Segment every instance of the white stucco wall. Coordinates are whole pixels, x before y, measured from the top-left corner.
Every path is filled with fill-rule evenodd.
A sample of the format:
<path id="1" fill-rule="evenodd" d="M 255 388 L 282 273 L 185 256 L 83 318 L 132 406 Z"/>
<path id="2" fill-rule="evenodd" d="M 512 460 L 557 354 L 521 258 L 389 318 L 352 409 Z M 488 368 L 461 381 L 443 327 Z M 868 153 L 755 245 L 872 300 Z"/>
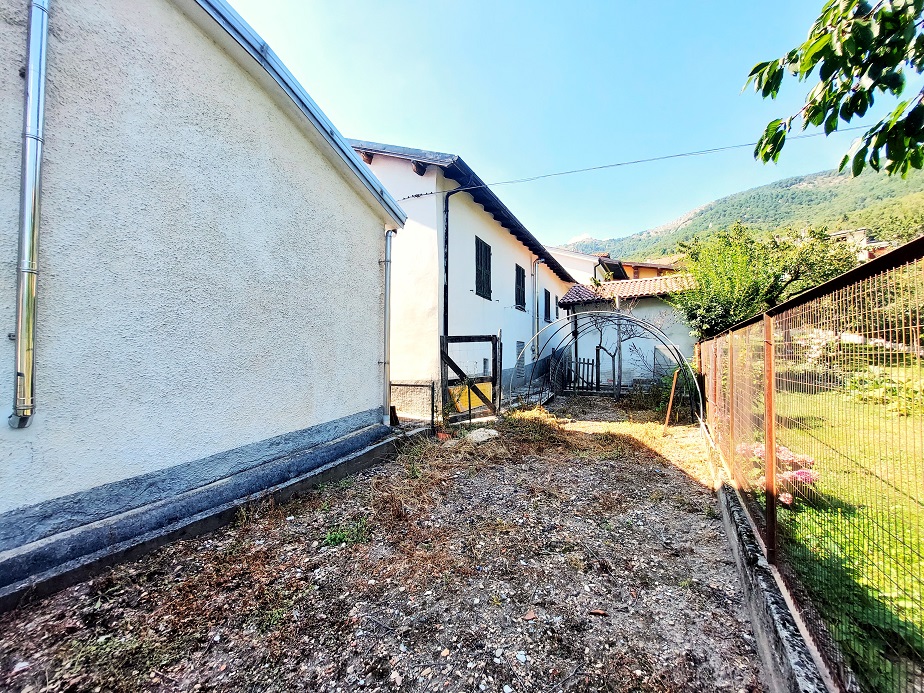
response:
<path id="1" fill-rule="evenodd" d="M 597 274 L 599 262 L 599 258 L 581 253 L 571 252 L 564 249 L 553 247 L 547 247 L 547 250 L 553 255 L 575 280 L 578 283 L 590 285 L 592 278 L 600 278 Z"/>
<path id="2" fill-rule="evenodd" d="M 503 369 L 513 368 L 516 363 L 516 341 L 528 343 L 535 333 L 535 300 L 532 273 L 532 264 L 536 256 L 463 191 L 453 196 L 450 202 L 450 273 L 449 312 L 450 332 L 454 335 L 479 334 L 495 334 L 501 328 L 503 343 Z M 492 246 L 492 295 L 490 301 L 475 294 L 475 236 Z M 552 298 L 551 319 L 555 319 L 555 296 L 561 298 L 571 285 L 561 280 L 544 263 L 538 266 L 539 286 L 539 329 L 545 327 L 543 311 L 543 289 L 549 289 Z M 526 275 L 526 311 L 517 309 L 515 298 L 515 268 L 517 264 L 524 268 Z M 454 181 L 444 181 L 444 190 L 456 187 Z M 530 363 L 533 359 L 528 355 L 525 363 Z M 541 356 L 548 355 L 548 347 Z"/>
<path id="3" fill-rule="evenodd" d="M 429 166 L 424 176 L 417 176 L 410 161 L 377 153 L 369 166 L 408 214 L 408 221 L 393 241 L 392 305 L 392 347 L 391 372 L 393 381 L 440 380 L 439 343 L 443 318 L 443 196 L 438 194 L 414 199 L 404 199 L 416 193 L 454 190 L 459 184 L 446 178 L 437 166 Z M 535 332 L 532 263 L 536 256 L 463 191 L 450 197 L 450 250 L 449 331 L 451 335 L 495 335 L 502 329 L 504 370 L 516 365 L 516 341 L 528 343 Z M 475 295 L 475 235 L 492 247 L 492 301 Z M 543 289 L 551 292 L 551 320 L 555 320 L 555 304 L 571 286 L 557 277 L 547 266 L 539 264 L 539 326 L 544 328 Z M 452 344 L 449 349 L 453 358 L 470 373 L 480 373 L 483 359 L 490 356 L 490 346 Z M 526 312 L 515 308 L 515 264 L 522 266 L 526 272 Z M 548 345 L 542 355 L 548 355 L 552 345 Z M 532 355 L 527 355 L 525 363 L 532 363 Z"/>
<path id="4" fill-rule="evenodd" d="M 623 301 L 623 307 L 629 310 L 630 315 L 652 324 L 665 334 L 669 343 L 677 347 L 686 359 L 692 359 L 695 341 L 679 313 L 659 297 L 646 297 L 631 301 Z M 651 368 L 656 348 L 662 346 L 658 340 L 649 336 L 642 328 L 635 331 L 639 336 L 622 342 L 623 352 L 623 383 L 630 386 L 634 379 L 648 379 L 652 377 Z M 578 341 L 579 358 L 595 359 L 595 346 L 599 343 L 600 335 L 596 329 L 584 330 L 593 323 L 589 318 L 580 316 L 584 312 L 613 310 L 613 304 L 603 303 L 596 305 L 578 306 L 577 311 L 580 335 Z M 603 345 L 613 351 L 618 341 L 615 327 L 609 326 L 604 329 Z M 605 382 L 612 377 L 612 364 L 604 353 L 601 357 L 601 380 Z M 633 346 L 640 352 L 642 363 Z"/>
<path id="5" fill-rule="evenodd" d="M 258 81 L 223 49 L 168 0 L 69 0 L 54 3 L 51 11 L 37 341 L 37 412 L 29 429 L 14 431 L 0 424 L 0 512 L 209 455 L 374 408 L 381 405 L 383 216 L 356 192 L 282 95 Z M 26 1 L 0 0 L 0 157 L 0 320 L 4 334 L 13 330 L 23 81 L 16 74 L 24 62 Z M 12 343 L 6 341 L 0 357 L 0 402 L 12 401 Z"/>
<path id="6" fill-rule="evenodd" d="M 407 196 L 436 190 L 438 169 L 430 166 L 423 177 L 413 172 L 410 162 L 377 154 L 369 166 L 393 197 L 404 200 L 400 203 L 408 215 L 407 223 L 392 240 L 391 314 L 391 376 L 392 382 L 438 380 L 440 375 L 439 354 L 439 328 L 441 321 L 442 287 L 442 197 L 437 195 L 405 200 Z"/>

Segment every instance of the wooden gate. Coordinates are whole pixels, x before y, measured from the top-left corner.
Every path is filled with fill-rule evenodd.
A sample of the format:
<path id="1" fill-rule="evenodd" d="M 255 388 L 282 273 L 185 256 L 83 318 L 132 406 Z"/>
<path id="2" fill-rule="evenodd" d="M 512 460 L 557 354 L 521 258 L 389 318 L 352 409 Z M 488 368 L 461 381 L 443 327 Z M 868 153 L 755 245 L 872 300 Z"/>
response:
<path id="1" fill-rule="evenodd" d="M 580 358 L 575 362 L 572 358 L 570 366 L 570 380 L 569 384 L 570 388 L 576 391 L 590 391 L 598 389 L 598 373 L 596 361 L 594 359 Z"/>
<path id="2" fill-rule="evenodd" d="M 443 402 L 444 420 L 451 422 L 474 417 L 497 413 L 500 407 L 501 395 L 501 378 L 502 348 L 499 338 L 495 335 L 467 335 L 441 337 L 441 356 L 443 376 Z M 481 375 L 476 375 L 469 367 L 469 372 L 450 355 L 450 344 L 480 344 L 490 345 L 490 354 L 481 370 Z"/>

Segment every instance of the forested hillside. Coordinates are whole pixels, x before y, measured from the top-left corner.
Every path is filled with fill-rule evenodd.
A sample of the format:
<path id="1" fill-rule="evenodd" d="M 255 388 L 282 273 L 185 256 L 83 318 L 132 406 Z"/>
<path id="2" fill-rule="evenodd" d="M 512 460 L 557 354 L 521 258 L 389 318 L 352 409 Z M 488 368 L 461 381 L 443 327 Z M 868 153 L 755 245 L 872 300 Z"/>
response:
<path id="1" fill-rule="evenodd" d="M 666 225 L 624 237 L 607 240 L 588 239 L 572 243 L 567 247 L 584 252 L 610 251 L 611 257 L 625 259 L 644 259 L 673 254 L 680 242 L 727 227 L 737 221 L 767 232 L 790 229 L 798 231 L 809 226 L 827 226 L 829 230 L 864 227 L 869 228 L 872 236 L 880 240 L 912 238 L 924 228 L 924 172 L 913 171 L 908 178 L 890 177 L 870 171 L 856 178 L 829 171 L 784 180 L 729 196 L 708 204 Z"/>

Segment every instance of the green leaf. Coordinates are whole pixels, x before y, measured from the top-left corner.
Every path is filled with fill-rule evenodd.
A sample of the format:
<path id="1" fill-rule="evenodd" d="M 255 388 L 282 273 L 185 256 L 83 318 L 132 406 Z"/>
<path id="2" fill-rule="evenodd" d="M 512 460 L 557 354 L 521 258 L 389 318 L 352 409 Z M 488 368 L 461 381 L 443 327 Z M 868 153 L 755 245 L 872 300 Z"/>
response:
<path id="1" fill-rule="evenodd" d="M 771 63 L 771 61 L 765 61 L 757 64 L 753 67 L 748 76 L 750 78 L 752 78 L 763 72 Z"/>
<path id="2" fill-rule="evenodd" d="M 859 176 L 865 165 L 865 159 L 868 152 L 868 146 L 863 146 L 853 158 L 852 167 L 852 173 L 854 177 Z"/>
<path id="3" fill-rule="evenodd" d="M 842 102 L 839 113 L 840 118 L 849 123 L 853 115 L 853 107 L 850 100 Z M 835 116 L 835 127 L 828 129 L 828 125 L 826 122 L 825 134 L 828 134 L 836 128 L 836 118 Z"/>
<path id="4" fill-rule="evenodd" d="M 924 128 L 924 104 L 919 104 L 912 109 L 905 118 L 905 131 L 909 136 L 916 137 L 920 134 Z"/>
<path id="5" fill-rule="evenodd" d="M 801 58 L 799 72 L 800 78 L 804 78 L 815 66 L 823 56 L 823 51 L 830 45 L 831 39 L 831 34 L 824 34 L 813 42 L 803 53 Z"/>

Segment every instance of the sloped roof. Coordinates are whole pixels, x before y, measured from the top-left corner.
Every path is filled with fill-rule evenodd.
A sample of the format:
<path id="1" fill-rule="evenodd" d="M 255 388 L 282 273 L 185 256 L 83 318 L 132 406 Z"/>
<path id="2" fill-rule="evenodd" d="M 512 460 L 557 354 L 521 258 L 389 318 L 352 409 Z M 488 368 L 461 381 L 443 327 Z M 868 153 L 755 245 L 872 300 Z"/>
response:
<path id="1" fill-rule="evenodd" d="M 672 270 L 676 270 L 676 265 L 669 263 L 660 263 L 645 261 L 624 260 L 622 261 L 625 265 L 629 265 L 633 267 L 639 267 Z"/>
<path id="2" fill-rule="evenodd" d="M 365 141 L 350 139 L 350 143 L 356 151 L 374 155 L 379 154 L 440 167 L 446 177 L 455 181 L 502 226 L 537 256 L 563 281 L 572 283 L 575 281 L 567 271 L 526 228 L 477 174 L 457 155 Z"/>
<path id="3" fill-rule="evenodd" d="M 639 298 L 665 295 L 692 288 L 692 276 L 685 274 L 676 274 L 658 277 L 604 282 L 598 288 L 584 285 L 574 285 L 559 301 L 560 307 L 566 307 L 588 303 L 608 302 L 618 297 L 624 299 Z"/>
<path id="4" fill-rule="evenodd" d="M 591 253 L 585 253 L 555 246 L 546 246 L 547 250 L 554 255 L 557 253 L 566 257 L 572 257 L 592 259 L 596 261 L 597 266 L 603 266 L 612 276 L 612 280 L 625 279 L 629 278 L 620 261 L 611 259 L 608 254 Z"/>

